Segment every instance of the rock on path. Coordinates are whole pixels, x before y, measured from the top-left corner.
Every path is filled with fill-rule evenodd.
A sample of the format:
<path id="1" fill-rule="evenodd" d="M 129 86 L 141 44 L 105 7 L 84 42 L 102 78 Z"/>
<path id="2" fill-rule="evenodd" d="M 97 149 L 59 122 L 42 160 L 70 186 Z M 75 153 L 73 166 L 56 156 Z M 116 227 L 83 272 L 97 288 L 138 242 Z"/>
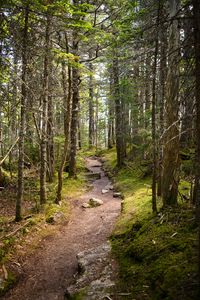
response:
<path id="1" fill-rule="evenodd" d="M 115 284 L 113 280 L 113 273 L 115 272 L 114 268 L 114 264 L 112 264 L 111 251 L 111 245 L 107 242 L 95 248 L 84 251 L 78 254 L 77 257 L 80 275 L 76 278 L 76 283 L 70 286 L 67 290 L 65 296 L 65 300 L 70 300 L 73 295 L 80 290 L 84 288 L 83 300 L 91 300 L 102 299 L 106 296 L 109 296 Z"/>

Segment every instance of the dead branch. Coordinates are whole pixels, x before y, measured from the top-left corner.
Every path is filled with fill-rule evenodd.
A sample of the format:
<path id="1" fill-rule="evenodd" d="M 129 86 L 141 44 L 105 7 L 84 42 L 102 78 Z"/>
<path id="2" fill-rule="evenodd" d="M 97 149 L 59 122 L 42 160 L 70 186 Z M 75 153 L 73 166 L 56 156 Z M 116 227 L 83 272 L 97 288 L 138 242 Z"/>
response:
<path id="1" fill-rule="evenodd" d="M 30 220 L 28 221 L 21 226 L 16 229 L 12 232 L 0 238 L 0 240 L 6 239 L 12 237 L 13 236 L 19 231 L 27 226 L 30 222 Z"/>
<path id="2" fill-rule="evenodd" d="M 2 166 L 2 165 L 9 155 L 10 153 L 17 143 L 19 139 L 19 137 L 17 137 L 17 138 L 13 144 L 13 146 L 12 144 L 8 151 L 6 155 L 4 157 L 0 162 L 0 166 Z"/>

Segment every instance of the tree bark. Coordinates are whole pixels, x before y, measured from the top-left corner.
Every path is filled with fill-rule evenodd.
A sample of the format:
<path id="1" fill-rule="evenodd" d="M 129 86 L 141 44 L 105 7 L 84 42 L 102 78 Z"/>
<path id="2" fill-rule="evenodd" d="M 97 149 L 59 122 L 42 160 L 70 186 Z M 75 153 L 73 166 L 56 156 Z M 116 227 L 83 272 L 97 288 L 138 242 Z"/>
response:
<path id="1" fill-rule="evenodd" d="M 156 109 L 157 111 L 156 86 L 157 66 L 157 60 L 159 44 L 158 43 L 158 35 L 160 19 L 160 0 L 159 1 L 158 5 L 157 22 L 157 27 L 156 25 L 157 30 L 155 44 L 154 58 L 153 67 L 153 72 L 152 93 L 152 133 L 153 153 L 153 164 L 152 185 L 152 209 L 153 213 L 157 213 L 157 189 L 156 191 L 157 185 L 157 150 L 156 129 Z"/>
<path id="2" fill-rule="evenodd" d="M 159 132 L 160 137 L 162 137 L 164 130 L 164 108 L 165 98 L 166 82 L 167 64 L 166 66 L 167 46 L 167 30 L 166 25 L 161 22 L 160 27 L 159 36 L 160 34 L 160 72 L 159 76 L 160 84 L 159 92 L 160 90 L 159 97 L 159 117 L 160 121 Z M 163 143 L 161 139 L 160 138 L 159 145 L 159 152 L 158 173 L 158 178 L 157 195 L 160 197 L 162 193 L 162 174 L 163 154 Z M 160 18 L 161 20 L 165 18 L 166 17 L 165 15 L 164 4 L 161 4 L 160 13 Z"/>
<path id="3" fill-rule="evenodd" d="M 121 102 L 120 98 L 119 79 L 119 74 L 118 57 L 116 51 L 115 52 L 113 62 L 113 93 L 115 104 L 115 108 L 116 128 L 116 140 L 117 160 L 117 167 L 120 168 L 123 166 L 124 160 L 123 146 L 122 125 L 122 119 Z"/>
<path id="4" fill-rule="evenodd" d="M 197 0 L 193 0 L 193 6 L 194 28 L 194 37 L 195 59 L 195 88 L 196 110 L 196 165 L 195 192 L 196 208 L 196 212 L 197 220 L 199 228 L 198 233 L 199 246 L 198 252 L 199 258 L 198 262 L 199 272 L 199 296 L 200 294 L 200 2 Z"/>
<path id="5" fill-rule="evenodd" d="M 150 111 L 151 95 L 151 83 L 150 76 L 151 62 L 151 58 L 149 54 L 148 53 L 145 62 L 146 69 L 145 70 L 145 86 L 146 84 L 145 91 L 145 127 L 147 130 L 150 124 L 149 115 Z"/>
<path id="6" fill-rule="evenodd" d="M 28 49 L 27 45 L 28 41 L 29 13 L 29 10 L 28 5 L 24 10 L 24 26 L 23 30 L 22 49 L 22 68 L 21 83 L 22 81 L 21 88 L 21 100 L 20 119 L 19 140 L 19 149 L 18 170 L 18 185 L 17 194 L 16 207 L 15 220 L 19 222 L 22 218 L 21 211 L 21 203 L 23 199 L 24 185 L 24 178 L 23 174 L 24 164 L 24 139 L 25 133 L 26 113 L 27 91 L 26 85 L 27 75 L 27 53 Z"/>
<path id="7" fill-rule="evenodd" d="M 193 59 L 194 52 L 193 47 L 190 46 L 194 44 L 192 30 L 193 28 L 191 20 L 191 11 L 188 3 L 188 6 L 185 10 L 185 19 L 183 20 L 184 40 L 183 46 L 182 67 L 182 96 L 181 94 L 182 115 L 181 130 L 180 145 L 183 150 L 194 146 L 194 139 L 192 133 L 191 135 L 194 122 L 193 118 L 194 102 L 193 81 L 194 77 L 193 76 L 193 68 L 191 68 L 191 62 Z"/>
<path id="8" fill-rule="evenodd" d="M 114 112 L 113 89 L 113 77 L 112 70 L 110 70 L 110 97 L 108 99 L 108 149 L 111 149 L 115 143 L 115 139 L 114 134 L 115 136 L 114 127 L 114 117 L 115 119 Z"/>
<path id="9" fill-rule="evenodd" d="M 163 164 L 162 192 L 163 204 L 165 206 L 170 205 L 168 206 L 177 205 L 178 186 L 179 180 L 179 123 L 178 119 L 179 103 L 179 40 L 179 32 L 178 21 L 174 18 L 177 13 L 179 9 L 179 0 L 169 0 L 170 13 L 171 23 L 169 30 L 169 51 L 168 70 L 166 88 L 166 105 L 165 112 L 166 110 L 165 119 L 166 125 Z"/>
<path id="10" fill-rule="evenodd" d="M 72 108 L 71 129 L 71 134 L 70 138 L 71 144 L 70 150 L 69 165 L 69 177 L 71 177 L 76 178 L 76 161 L 77 141 L 77 135 L 78 123 L 79 103 L 79 78 L 80 80 L 79 71 L 79 67 L 75 65 L 75 66 L 72 67 Z M 73 53 L 75 58 L 74 60 L 77 65 L 79 63 L 78 48 L 78 34 L 76 30 L 74 30 L 73 33 Z"/>
<path id="11" fill-rule="evenodd" d="M 42 128 L 41 132 L 40 151 L 40 157 L 41 161 L 40 172 L 40 203 L 41 205 L 46 203 L 46 184 L 47 162 L 47 129 L 48 107 L 49 85 L 49 63 L 50 33 L 50 18 L 48 15 L 46 21 L 45 43 L 45 50 L 44 63 L 43 84 L 42 106 Z"/>
<path id="12" fill-rule="evenodd" d="M 92 148 L 94 145 L 95 136 L 94 121 L 94 84 L 93 71 L 93 67 L 92 62 L 90 62 L 89 67 L 90 72 L 89 81 L 89 148 Z M 90 50 L 89 56 L 90 60 L 92 58 L 92 54 Z"/>
<path id="13" fill-rule="evenodd" d="M 48 173 L 47 171 L 48 176 L 48 180 L 49 182 L 53 182 L 54 174 L 55 163 L 54 160 L 55 160 L 54 153 L 54 120 L 53 115 L 54 117 L 53 110 L 53 106 L 52 89 L 53 81 L 52 83 L 53 70 L 52 61 L 51 61 L 50 62 L 49 71 L 49 83 L 48 92 L 49 90 L 48 99 L 48 113 L 47 132 L 47 155 Z M 51 57 L 50 55 L 50 59 L 51 60 Z"/>
<path id="14" fill-rule="evenodd" d="M 69 142 L 70 130 L 71 110 L 71 91 L 72 87 L 71 78 L 71 68 L 72 67 L 68 66 L 68 94 L 67 91 L 67 82 L 66 67 L 64 63 L 62 65 L 62 79 L 64 98 L 63 97 L 64 117 L 64 128 L 65 140 L 63 154 L 60 166 L 58 172 L 58 184 L 56 198 L 54 202 L 58 204 L 62 199 L 62 195 L 63 177 L 63 172 L 67 158 L 68 153 L 69 149 Z M 68 51 L 68 45 L 67 47 L 67 53 Z"/>

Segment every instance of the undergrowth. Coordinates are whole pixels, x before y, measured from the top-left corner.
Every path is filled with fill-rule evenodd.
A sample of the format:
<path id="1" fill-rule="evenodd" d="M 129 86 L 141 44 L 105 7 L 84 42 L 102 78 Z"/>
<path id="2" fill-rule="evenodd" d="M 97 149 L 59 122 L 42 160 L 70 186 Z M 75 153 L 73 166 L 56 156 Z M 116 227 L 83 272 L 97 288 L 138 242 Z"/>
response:
<path id="1" fill-rule="evenodd" d="M 146 174 L 145 170 L 139 162 L 129 164 L 123 169 L 119 171 L 115 170 L 116 160 L 116 156 L 114 150 L 110 150 L 103 154 L 106 169 L 113 173 L 114 187 L 122 192 L 124 196 L 121 215 L 118 220 L 116 227 L 111 238 L 113 252 L 119 263 L 119 280 L 117 284 L 118 295 L 121 293 L 126 293 L 126 299 L 134 299 L 141 300 L 146 299 L 159 300 L 163 299 L 174 300 L 185 300 L 198 299 L 197 288 L 197 225 L 195 219 L 194 212 L 187 202 L 183 202 L 180 198 L 178 207 L 162 209 L 162 203 L 158 201 L 159 212 L 157 216 L 152 216 L 151 205 L 151 179 Z M 181 180 L 180 189 L 182 193 L 188 193 L 189 187 L 187 182 Z M 119 295 L 117 299 L 123 299 Z"/>

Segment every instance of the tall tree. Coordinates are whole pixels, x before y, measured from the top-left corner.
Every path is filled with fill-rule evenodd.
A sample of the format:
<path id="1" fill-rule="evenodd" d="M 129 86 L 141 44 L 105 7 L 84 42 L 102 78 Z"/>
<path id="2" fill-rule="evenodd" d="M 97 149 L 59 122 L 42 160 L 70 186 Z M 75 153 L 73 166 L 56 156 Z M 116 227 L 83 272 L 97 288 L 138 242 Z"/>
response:
<path id="1" fill-rule="evenodd" d="M 48 111 L 49 89 L 49 67 L 50 45 L 50 28 L 51 20 L 49 15 L 47 15 L 46 19 L 45 40 L 44 66 L 43 76 L 42 107 L 42 128 L 41 132 L 40 151 L 40 165 L 41 163 L 40 170 L 40 204 L 42 204 L 46 203 L 46 185 L 47 163 L 47 131 L 48 115 Z"/>
<path id="2" fill-rule="evenodd" d="M 64 118 L 64 130 L 65 138 L 63 154 L 58 172 L 58 184 L 56 198 L 55 203 L 59 203 L 60 202 L 62 197 L 61 197 L 63 182 L 63 171 L 66 163 L 67 157 L 69 154 L 69 143 L 70 131 L 71 111 L 71 102 L 72 86 L 71 71 L 71 67 L 72 66 L 68 65 L 68 76 L 67 78 L 66 70 L 66 66 L 65 62 L 62 62 L 62 78 L 63 92 L 64 96 L 63 98 Z M 68 43 L 67 34 L 65 34 L 66 50 L 67 53 L 69 53 L 69 48 Z M 67 79 L 68 81 L 68 86 L 67 85 Z"/>
<path id="3" fill-rule="evenodd" d="M 158 173 L 158 180 L 157 195 L 161 197 L 162 191 L 162 173 L 163 151 L 163 144 L 162 137 L 164 130 L 164 116 L 165 94 L 166 81 L 167 65 L 167 46 L 166 48 L 167 42 L 167 27 L 165 23 L 164 22 L 160 22 L 159 38 L 160 40 L 160 60 L 159 81 L 159 91 L 158 96 L 159 102 L 158 100 L 159 116 L 159 132 L 160 138 L 159 142 Z M 166 18 L 166 11 L 164 3 L 161 3 L 160 8 L 160 20 L 165 20 Z"/>
<path id="4" fill-rule="evenodd" d="M 196 186 L 195 189 L 196 193 L 195 196 L 196 200 L 197 218 L 199 229 L 198 233 L 199 243 L 199 258 L 198 262 L 199 272 L 199 295 L 200 293 L 200 4 L 198 0 L 193 0 L 193 7 L 194 29 L 194 37 L 195 59 L 195 87 L 196 109 L 196 171 L 195 182 Z"/>
<path id="5" fill-rule="evenodd" d="M 53 89 L 53 72 L 52 57 L 50 54 L 49 61 L 49 74 L 48 101 L 48 106 L 47 111 L 48 109 L 47 118 L 48 116 L 47 123 L 47 156 L 48 178 L 49 182 L 53 182 L 54 173 L 55 165 L 54 145 L 54 122 L 53 103 L 53 95 L 52 97 Z M 52 49 L 52 44 L 51 47 Z"/>
<path id="6" fill-rule="evenodd" d="M 157 63 L 159 43 L 158 36 L 160 21 L 160 0 L 158 1 L 157 16 L 156 27 L 158 31 L 156 34 L 155 45 L 154 57 L 153 68 L 153 72 L 152 93 L 152 132 L 153 152 L 153 166 L 152 187 L 152 209 L 155 214 L 157 211 L 157 205 L 156 201 L 157 193 L 156 187 L 157 189 L 157 149 L 156 128 L 156 118 L 157 102 L 156 95 L 157 97 L 156 90 L 156 85 L 157 67 Z"/>
<path id="7" fill-rule="evenodd" d="M 79 68 L 78 63 L 79 65 L 79 55 L 78 50 L 79 38 L 78 33 L 76 27 L 73 31 L 73 39 L 72 46 L 74 58 L 74 63 L 72 67 L 72 107 L 71 128 L 71 132 L 70 139 L 71 141 L 69 159 L 69 176 L 75 178 L 77 174 L 76 173 L 76 162 L 77 142 L 77 135 L 78 125 L 79 119 L 78 121 L 79 109 L 79 86 L 80 82 Z"/>
<path id="8" fill-rule="evenodd" d="M 117 165 L 120 169 L 123 165 L 124 161 L 123 142 L 122 123 L 122 112 L 121 105 L 119 81 L 119 67 L 118 54 L 116 50 L 116 48 L 114 52 L 113 65 L 112 64 L 113 72 L 113 96 L 115 103 L 115 108 L 116 128 L 116 140 L 117 160 Z"/>
<path id="9" fill-rule="evenodd" d="M 22 81 L 21 88 L 21 98 L 20 119 L 19 140 L 19 146 L 18 173 L 18 188 L 17 192 L 16 209 L 15 221 L 20 221 L 22 217 L 21 212 L 21 203 L 23 199 L 24 183 L 23 173 L 24 163 L 24 144 L 25 130 L 26 112 L 27 92 L 27 88 L 26 84 L 27 78 L 27 67 L 28 63 L 27 59 L 28 51 L 28 41 L 29 19 L 29 7 L 27 4 L 23 10 L 24 14 L 24 25 L 22 39 L 22 68 L 21 83 Z"/>
<path id="10" fill-rule="evenodd" d="M 177 203 L 178 190 L 179 176 L 179 118 L 178 114 L 179 110 L 179 59 L 180 61 L 179 52 L 179 30 L 178 21 L 176 17 L 179 10 L 179 0 L 169 0 L 169 15 L 170 19 L 169 36 L 168 59 L 168 69 L 166 87 L 166 95 L 165 120 L 166 124 L 164 144 L 163 167 L 162 190 L 162 194 L 163 202 L 164 206 L 169 205 L 176 205 Z"/>

